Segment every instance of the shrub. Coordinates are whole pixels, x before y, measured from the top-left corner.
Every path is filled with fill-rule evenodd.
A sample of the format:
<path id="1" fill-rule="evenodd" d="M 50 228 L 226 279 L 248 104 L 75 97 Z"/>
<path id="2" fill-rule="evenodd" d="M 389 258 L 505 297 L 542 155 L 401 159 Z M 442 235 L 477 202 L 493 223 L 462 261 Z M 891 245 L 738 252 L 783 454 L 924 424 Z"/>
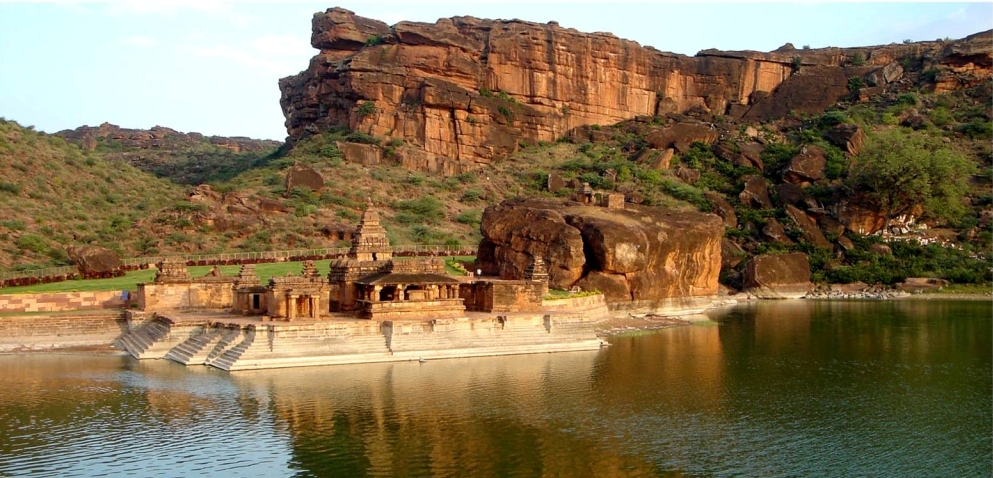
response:
<path id="1" fill-rule="evenodd" d="M 7 182 L 0 181 L 0 191 L 6 192 L 15 195 L 21 194 L 22 188 L 18 184 Z"/>
<path id="2" fill-rule="evenodd" d="M 368 144 L 379 145 L 381 140 L 372 135 L 358 131 L 354 131 L 347 134 L 343 139 L 347 142 Z"/>
<path id="3" fill-rule="evenodd" d="M 33 234 L 22 234 L 16 241 L 16 246 L 20 249 L 37 253 L 41 253 L 46 252 L 49 248 L 45 239 L 40 236 Z"/>
<path id="4" fill-rule="evenodd" d="M 464 191 L 460 199 L 461 202 L 468 204 L 472 204 L 479 201 L 483 196 L 483 192 L 479 190 L 471 189 Z"/>
<path id="5" fill-rule="evenodd" d="M 373 35 L 375 36 L 370 36 L 366 39 L 365 44 L 367 46 L 374 46 L 382 44 L 385 40 L 382 35 Z"/>
<path id="6" fill-rule="evenodd" d="M 850 63 L 854 66 L 861 66 L 865 64 L 865 58 L 861 52 L 858 52 L 854 54 L 855 55 L 851 58 Z"/>
<path id="7" fill-rule="evenodd" d="M 667 194 L 678 199 L 683 200 L 692 204 L 700 210 L 709 212 L 711 209 L 711 203 L 704 195 L 702 191 L 692 186 L 666 178 L 662 180 L 661 189 Z"/>
<path id="8" fill-rule="evenodd" d="M 989 140 L 993 134 L 993 122 L 987 121 L 975 120 L 971 122 L 960 126 L 955 130 L 973 139 L 984 139 Z"/>
<path id="9" fill-rule="evenodd" d="M 477 210 L 467 210 L 458 214 L 455 218 L 456 222 L 463 224 L 472 225 L 478 225 L 481 221 L 481 211 Z"/>
<path id="10" fill-rule="evenodd" d="M 375 102 L 370 101 L 366 101 L 360 104 L 357 110 L 357 114 L 361 117 L 367 116 L 373 114 L 377 111 L 377 106 L 376 108 Z"/>
<path id="11" fill-rule="evenodd" d="M 420 222 L 421 223 L 434 223 L 441 219 L 445 216 L 443 209 L 443 204 L 439 200 L 432 196 L 424 196 L 417 199 L 400 201 L 394 205 L 394 209 L 398 210 L 404 217 L 404 221 L 400 221 L 401 214 L 396 214 L 398 222 L 409 224 Z"/>
<path id="12" fill-rule="evenodd" d="M 853 76 L 848 79 L 847 86 L 848 90 L 853 94 L 858 92 L 862 88 L 866 86 L 864 81 L 861 77 Z"/>

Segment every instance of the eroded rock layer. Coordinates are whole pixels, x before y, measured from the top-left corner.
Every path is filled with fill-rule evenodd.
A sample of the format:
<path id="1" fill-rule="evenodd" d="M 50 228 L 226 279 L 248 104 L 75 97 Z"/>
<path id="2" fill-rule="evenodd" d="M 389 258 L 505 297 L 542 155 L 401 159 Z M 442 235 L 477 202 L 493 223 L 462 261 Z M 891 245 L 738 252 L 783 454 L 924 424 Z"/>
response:
<path id="1" fill-rule="evenodd" d="M 722 220 L 716 215 L 693 212 L 677 212 L 633 205 L 620 209 L 586 206 L 576 202 L 547 199 L 512 199 L 485 209 L 481 224 L 482 239 L 476 259 L 485 274 L 497 274 L 503 279 L 520 279 L 535 256 L 541 256 L 549 267 L 550 288 L 568 289 L 574 286 L 603 292 L 610 303 L 634 302 L 643 303 L 660 303 L 677 299 L 713 297 L 718 294 L 718 277 L 721 265 Z"/>
<path id="2" fill-rule="evenodd" d="M 614 123 L 637 116 L 687 112 L 694 109 L 756 121 L 796 112 L 819 112 L 849 93 L 849 79 L 857 76 L 867 84 L 882 86 L 903 79 L 903 65 L 941 66 L 958 73 L 948 81 L 988 77 L 991 70 L 990 31 L 953 42 L 928 42 L 859 48 L 795 49 L 789 44 L 771 53 L 705 50 L 692 57 L 664 52 L 604 33 L 583 33 L 557 25 L 463 17 L 440 19 L 435 23 L 401 22 L 391 27 L 338 7 L 313 16 L 311 45 L 320 50 L 304 72 L 280 80 L 281 102 L 290 142 L 331 127 L 344 127 L 379 136 L 403 139 L 408 145 L 398 151 L 402 163 L 444 174 L 454 174 L 487 164 L 514 151 L 520 142 L 553 141 L 577 126 Z M 961 85 L 943 84 L 939 76 L 935 89 L 954 89 Z"/>

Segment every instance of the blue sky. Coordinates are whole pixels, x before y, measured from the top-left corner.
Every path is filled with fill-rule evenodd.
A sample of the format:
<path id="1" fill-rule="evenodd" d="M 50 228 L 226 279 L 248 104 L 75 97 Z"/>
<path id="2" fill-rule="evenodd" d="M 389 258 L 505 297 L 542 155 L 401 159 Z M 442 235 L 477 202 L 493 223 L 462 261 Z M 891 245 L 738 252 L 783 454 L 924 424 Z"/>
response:
<path id="1" fill-rule="evenodd" d="M 243 136 L 281 140 L 285 138 L 277 80 L 305 69 L 316 51 L 309 44 L 312 13 L 337 5 L 390 24 L 403 20 L 434 22 L 437 18 L 464 15 L 545 22 L 552 20 L 581 31 L 606 31 L 662 50 L 691 55 L 705 48 L 770 51 L 790 41 L 797 47 L 858 46 L 962 36 L 993 28 L 993 3 L 839 3 L 587 2 L 499 1 L 285 3 L 196 1 L 91 3 L 66 1 L 55 3 L 6 3 L 0 0 L 0 116 L 49 132 L 108 121 L 124 127 L 147 128 L 157 125 L 212 135 Z"/>

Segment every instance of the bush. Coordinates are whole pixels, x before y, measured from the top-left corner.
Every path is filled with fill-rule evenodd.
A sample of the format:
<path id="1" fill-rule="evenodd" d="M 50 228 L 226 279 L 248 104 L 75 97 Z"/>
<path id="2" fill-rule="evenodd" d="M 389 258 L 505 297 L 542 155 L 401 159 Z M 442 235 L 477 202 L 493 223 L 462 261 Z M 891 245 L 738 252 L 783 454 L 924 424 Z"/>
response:
<path id="1" fill-rule="evenodd" d="M 862 88 L 866 86 L 865 82 L 862 78 L 857 76 L 853 76 L 848 79 L 847 86 L 848 90 L 853 94 L 858 92 Z"/>
<path id="2" fill-rule="evenodd" d="M 18 184 L 7 182 L 0 181 L 0 191 L 9 193 L 15 195 L 19 195 L 23 189 Z"/>
<path id="3" fill-rule="evenodd" d="M 458 214 L 455 218 L 456 222 L 463 224 L 472 225 L 478 225 L 481 221 L 481 211 L 477 210 L 467 210 Z"/>
<path id="4" fill-rule="evenodd" d="M 460 201 L 467 204 L 472 204 L 479 201 L 483 196 L 483 192 L 475 189 L 471 189 L 466 191 L 461 195 Z"/>
<path id="5" fill-rule="evenodd" d="M 711 203 L 704 195 L 702 191 L 692 186 L 667 178 L 662 180 L 661 189 L 667 194 L 678 199 L 683 200 L 692 204 L 702 211 L 709 212 L 712 207 Z"/>
<path id="6" fill-rule="evenodd" d="M 378 145 L 380 145 L 381 140 L 372 135 L 358 131 L 354 131 L 347 134 L 343 139 L 347 142 Z"/>
<path id="7" fill-rule="evenodd" d="M 405 224 L 422 223 L 434 223 L 445 217 L 442 202 L 432 196 L 425 196 L 417 199 L 400 201 L 392 207 L 400 212 L 397 215 L 397 221 Z"/>
<path id="8" fill-rule="evenodd" d="M 23 234 L 16 240 L 16 244 L 19 249 L 39 253 L 46 252 L 49 248 L 46 240 L 40 236 L 33 234 Z"/>
<path id="9" fill-rule="evenodd" d="M 375 103 L 371 101 L 366 101 L 359 105 L 357 110 L 357 114 L 361 117 L 367 116 L 375 113 L 377 110 Z"/>

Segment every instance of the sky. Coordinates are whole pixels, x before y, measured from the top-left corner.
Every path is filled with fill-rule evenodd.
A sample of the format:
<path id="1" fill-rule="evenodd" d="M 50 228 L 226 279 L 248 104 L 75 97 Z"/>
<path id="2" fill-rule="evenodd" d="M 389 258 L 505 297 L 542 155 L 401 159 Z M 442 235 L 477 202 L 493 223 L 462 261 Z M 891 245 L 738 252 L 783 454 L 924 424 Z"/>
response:
<path id="1" fill-rule="evenodd" d="M 993 28 L 993 3 L 865 3 L 855 2 L 747 3 L 620 1 L 436 1 L 246 2 L 224 2 L 213 0 L 138 1 L 101 3 L 65 0 L 53 3 L 12 3 L 0 0 L 0 116 L 49 133 L 108 122 L 124 127 L 146 129 L 159 124 L 184 132 L 283 140 L 286 135 L 279 100 L 278 79 L 303 71 L 317 51 L 309 45 L 312 14 L 337 5 L 392 25 L 402 20 L 432 22 L 439 18 L 464 15 L 497 19 L 519 19 L 537 22 L 557 21 L 561 26 L 587 32 L 604 31 L 661 50 L 690 55 L 705 49 L 772 51 L 788 42 L 800 48 L 867 46 L 914 40 L 955 39 Z"/>

